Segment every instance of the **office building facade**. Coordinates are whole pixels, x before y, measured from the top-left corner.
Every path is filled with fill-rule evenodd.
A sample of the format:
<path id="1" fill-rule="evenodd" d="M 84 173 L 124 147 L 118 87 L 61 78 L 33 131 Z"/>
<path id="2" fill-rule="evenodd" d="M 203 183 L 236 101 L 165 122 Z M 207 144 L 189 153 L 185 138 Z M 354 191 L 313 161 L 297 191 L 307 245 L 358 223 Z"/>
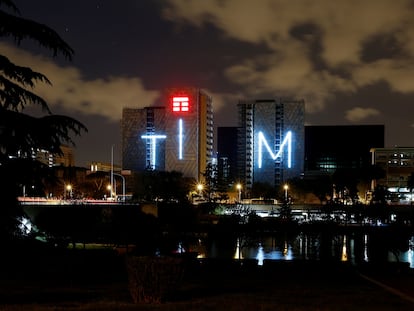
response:
<path id="1" fill-rule="evenodd" d="M 165 157 L 166 171 L 177 171 L 182 172 L 185 177 L 191 177 L 197 180 L 202 180 L 208 163 L 212 162 L 213 152 L 213 122 L 212 99 L 208 94 L 201 90 L 196 88 L 171 88 L 166 91 L 164 100 L 167 104 L 166 111 L 166 136 L 167 134 Z"/>
<path id="2" fill-rule="evenodd" d="M 372 164 L 378 166 L 384 170 L 385 177 L 377 181 L 379 185 L 385 186 L 394 196 L 399 201 L 408 201 L 410 204 L 413 200 L 412 192 L 409 186 L 410 180 L 414 171 L 414 147 L 395 147 L 393 148 L 371 148 Z"/>
<path id="3" fill-rule="evenodd" d="M 122 137 L 123 145 L 122 150 L 123 168 L 138 171 L 148 170 L 175 171 L 181 172 L 186 177 L 202 180 L 208 163 L 212 161 L 213 153 L 213 123 L 212 98 L 202 90 L 195 88 L 172 88 L 165 91 L 162 98 L 163 104 L 159 107 L 148 107 L 141 109 L 124 108 L 123 112 L 122 125 Z"/>
<path id="4" fill-rule="evenodd" d="M 61 145 L 60 147 L 62 154 L 53 154 L 47 151 L 43 150 L 39 150 L 33 151 L 32 157 L 38 161 L 50 167 L 62 166 L 67 167 L 75 167 L 75 158 L 73 148 L 69 146 L 65 145 Z"/>
<path id="5" fill-rule="evenodd" d="M 384 148 L 385 130 L 384 125 L 350 125 L 336 126 L 305 126 L 305 170 L 308 172 L 324 172 L 328 174 L 332 174 L 338 169 L 358 169 L 365 168 L 371 165 L 371 156 L 370 152 L 371 148 Z"/>
<path id="6" fill-rule="evenodd" d="M 143 108 L 124 108 L 123 111 L 121 124 L 122 140 L 122 162 L 123 168 L 133 171 L 154 170 L 165 170 L 165 139 L 161 139 L 165 134 L 165 107 L 147 107 Z"/>
<path id="7" fill-rule="evenodd" d="M 243 101 L 239 102 L 238 107 L 239 116 L 238 149 L 238 157 L 237 164 L 239 177 L 247 189 L 251 189 L 253 183 L 257 182 L 266 183 L 276 187 L 279 186 L 291 178 L 298 177 L 303 173 L 304 153 L 304 121 L 305 109 L 303 100 L 294 100 L 279 98 L 274 99 Z"/>

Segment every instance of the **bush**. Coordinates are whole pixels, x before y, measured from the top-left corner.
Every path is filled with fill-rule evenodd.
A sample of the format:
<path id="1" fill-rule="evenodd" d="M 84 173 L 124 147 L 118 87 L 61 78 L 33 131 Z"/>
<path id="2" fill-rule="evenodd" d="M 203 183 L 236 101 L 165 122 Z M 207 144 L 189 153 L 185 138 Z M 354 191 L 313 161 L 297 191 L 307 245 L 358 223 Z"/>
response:
<path id="1" fill-rule="evenodd" d="M 129 290 L 134 303 L 160 303 L 170 296 L 177 288 L 182 278 L 184 271 L 184 263 L 182 258 L 170 257 L 127 257 L 127 266 L 129 286 Z"/>

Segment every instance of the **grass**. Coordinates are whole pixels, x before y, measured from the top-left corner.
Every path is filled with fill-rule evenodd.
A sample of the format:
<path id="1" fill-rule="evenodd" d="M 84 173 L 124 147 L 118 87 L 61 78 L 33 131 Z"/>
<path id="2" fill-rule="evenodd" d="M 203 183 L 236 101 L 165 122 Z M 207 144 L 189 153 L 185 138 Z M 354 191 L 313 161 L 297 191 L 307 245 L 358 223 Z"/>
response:
<path id="1" fill-rule="evenodd" d="M 413 310 L 414 304 L 361 277 L 357 269 L 346 264 L 318 262 L 268 262 L 260 268 L 247 262 L 241 266 L 239 262 L 214 260 L 194 263 L 187 268 L 184 278 L 173 294 L 160 304 L 134 304 L 128 292 L 128 286 L 123 257 L 108 250 L 66 250 L 58 253 L 28 256 L 23 260 L 3 267 L 0 279 L 0 311 L 32 310 L 36 311 L 79 310 L 87 311 L 94 310 L 151 310 L 170 311 L 193 310 L 220 310 L 233 311 L 250 310 L 265 311 L 269 310 L 294 311 L 304 310 L 313 311 L 340 311 L 351 310 L 358 311 Z M 397 271 L 386 273 L 382 269 L 381 282 L 392 281 L 393 285 L 403 284 L 414 289 L 414 279 L 410 272 L 403 274 Z M 374 278 L 380 269 L 371 269 L 364 271 Z M 24 270 L 17 273 L 21 262 L 26 263 Z"/>

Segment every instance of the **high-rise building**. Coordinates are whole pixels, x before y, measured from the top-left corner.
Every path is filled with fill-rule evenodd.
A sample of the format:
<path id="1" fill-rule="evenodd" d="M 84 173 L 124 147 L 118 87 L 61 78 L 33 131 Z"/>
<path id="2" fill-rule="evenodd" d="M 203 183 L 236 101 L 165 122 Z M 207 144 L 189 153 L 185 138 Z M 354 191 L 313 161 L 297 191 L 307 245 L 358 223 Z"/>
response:
<path id="1" fill-rule="evenodd" d="M 164 100 L 166 104 L 166 140 L 165 163 L 167 171 L 178 171 L 182 172 L 184 176 L 202 180 L 208 163 L 212 162 L 213 152 L 213 122 L 212 99 L 208 94 L 201 90 L 196 88 L 171 88 L 166 91 Z"/>
<path id="2" fill-rule="evenodd" d="M 229 182 L 236 182 L 237 170 L 237 139 L 238 127 L 217 127 L 217 156 L 219 175 L 224 179 Z"/>
<path id="3" fill-rule="evenodd" d="M 122 150 L 123 168 L 135 171 L 152 170 L 178 171 L 183 173 L 183 176 L 193 178 L 197 180 L 202 180 L 208 163 L 212 161 L 213 151 L 213 125 L 212 98 L 202 90 L 195 88 L 172 88 L 166 90 L 162 98 L 163 105 L 159 107 L 148 107 L 140 109 L 124 108 L 122 120 Z"/>
<path id="4" fill-rule="evenodd" d="M 124 108 L 123 111 L 121 124 L 122 130 L 122 165 L 124 169 L 135 171 L 142 171 L 147 169 L 154 170 L 165 170 L 165 161 L 164 157 L 165 149 L 165 107 L 147 107 L 143 108 Z"/>
<path id="5" fill-rule="evenodd" d="M 371 156 L 370 152 L 371 148 L 384 148 L 384 143 L 385 129 L 384 125 L 344 125 L 340 126 L 337 125 L 333 126 L 305 126 L 305 169 L 307 173 L 324 172 L 330 174 L 334 173 L 338 169 L 358 169 L 365 168 L 371 165 Z"/>
<path id="6" fill-rule="evenodd" d="M 238 151 L 238 158 L 237 162 L 239 178 L 243 179 L 247 189 L 251 188 L 254 182 L 258 182 L 267 183 L 273 186 L 278 186 L 290 179 L 299 176 L 303 173 L 304 157 L 304 100 L 277 99 L 241 101 L 238 105 L 239 116 Z"/>

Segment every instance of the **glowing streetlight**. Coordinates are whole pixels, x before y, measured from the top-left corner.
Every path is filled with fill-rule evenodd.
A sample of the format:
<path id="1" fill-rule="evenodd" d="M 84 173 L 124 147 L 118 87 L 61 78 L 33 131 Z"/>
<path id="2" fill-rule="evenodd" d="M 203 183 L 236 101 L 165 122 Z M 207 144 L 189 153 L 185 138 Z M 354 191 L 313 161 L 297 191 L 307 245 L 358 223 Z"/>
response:
<path id="1" fill-rule="evenodd" d="M 112 195 L 112 188 L 111 184 L 108 184 L 107 187 L 108 192 L 109 190 L 110 196 Z M 112 198 L 112 197 L 109 198 L 113 199 Z"/>
<path id="2" fill-rule="evenodd" d="M 67 186 L 66 184 L 66 189 L 69 194 L 69 197 L 72 198 L 72 185 L 68 184 Z"/>
<path id="3" fill-rule="evenodd" d="M 120 174 L 116 173 L 113 173 L 114 176 L 117 176 L 122 178 L 122 184 L 123 182 L 122 186 L 123 192 L 123 197 L 122 201 L 125 201 L 125 177 Z M 116 190 L 115 193 L 115 197 L 117 197 L 116 194 Z M 115 185 L 116 187 L 116 182 Z M 114 181 L 116 181 L 115 179 Z"/>
<path id="4" fill-rule="evenodd" d="M 200 182 L 198 185 L 197 183 L 197 189 L 199 193 L 200 198 L 202 195 L 203 186 Z"/>
<path id="5" fill-rule="evenodd" d="M 284 186 L 285 196 L 285 201 L 288 201 L 288 191 L 289 187 L 286 183 Z"/>
<path id="6" fill-rule="evenodd" d="M 238 202 L 241 202 L 241 192 L 242 186 L 239 182 L 236 186 L 236 188 L 238 191 Z"/>

